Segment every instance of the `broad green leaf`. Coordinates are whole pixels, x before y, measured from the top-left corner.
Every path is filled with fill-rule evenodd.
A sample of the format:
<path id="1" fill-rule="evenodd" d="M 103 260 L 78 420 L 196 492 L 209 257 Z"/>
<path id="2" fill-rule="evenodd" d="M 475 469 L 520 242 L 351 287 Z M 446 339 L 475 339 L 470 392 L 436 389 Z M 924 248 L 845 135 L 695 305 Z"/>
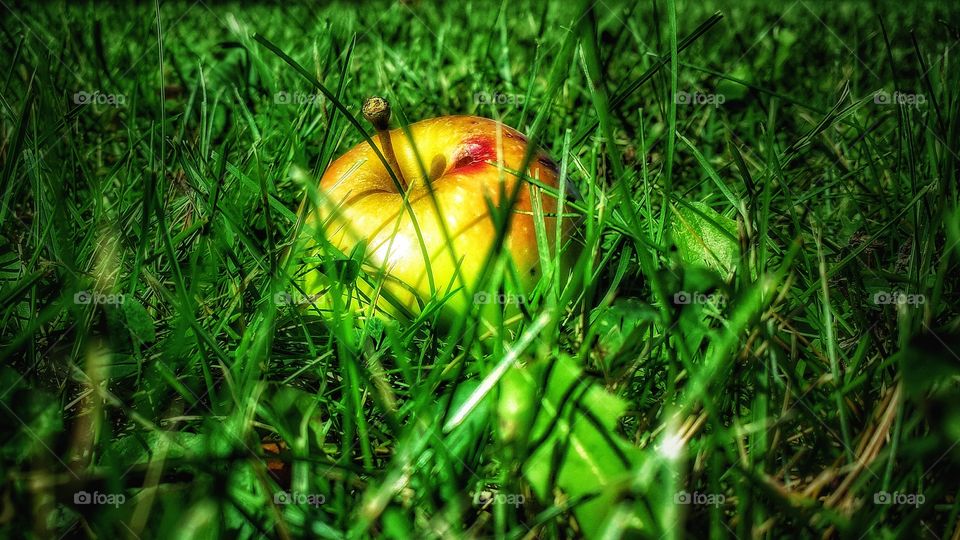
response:
<path id="1" fill-rule="evenodd" d="M 204 455 L 207 450 L 207 438 L 199 434 L 188 432 L 169 432 L 149 432 L 126 436 L 110 443 L 101 456 L 100 460 L 101 464 L 126 467 L 150 461 L 157 453 L 162 453 L 166 459 L 193 458 Z"/>
<path id="2" fill-rule="evenodd" d="M 727 79 L 721 79 L 716 86 L 716 93 L 723 96 L 725 101 L 730 101 L 741 100 L 748 94 L 749 88 L 742 83 Z M 751 70 L 746 64 L 740 64 L 729 73 L 730 77 L 740 80 L 752 83 L 753 79 Z"/>
<path id="3" fill-rule="evenodd" d="M 619 299 L 612 306 L 595 309 L 591 314 L 591 327 L 596 333 L 598 346 L 606 362 L 622 351 L 629 353 L 625 346 L 642 346 L 642 341 L 637 334 L 637 330 L 646 328 L 648 323 L 656 320 L 657 316 L 656 310 L 650 306 L 634 299 Z M 612 365 L 605 365 L 606 369 L 611 369 Z"/>
<path id="4" fill-rule="evenodd" d="M 143 305 L 133 298 L 128 296 L 122 304 L 125 318 L 125 322 L 131 333 L 138 340 L 145 343 L 153 342 L 156 338 L 156 333 L 154 321 Z"/>
<path id="5" fill-rule="evenodd" d="M 501 437 L 523 449 L 528 445 L 537 445 L 522 466 L 522 472 L 539 499 L 547 504 L 554 500 L 554 487 L 559 488 L 570 499 L 593 497 L 574 507 L 573 512 L 586 537 L 597 538 L 612 514 L 631 477 L 631 472 L 640 464 L 640 451 L 623 440 L 615 432 L 618 419 L 626 410 L 625 402 L 584 377 L 574 360 L 562 354 L 554 361 L 512 367 L 502 379 L 499 409 Z M 640 516 L 632 515 L 628 526 L 642 528 Z"/>
<path id="6" fill-rule="evenodd" d="M 711 269 L 725 276 L 734 271 L 739 251 L 736 222 L 719 214 L 704 203 L 696 202 L 674 207 L 675 211 L 671 213 L 671 235 L 682 261 L 687 264 L 703 266 Z"/>

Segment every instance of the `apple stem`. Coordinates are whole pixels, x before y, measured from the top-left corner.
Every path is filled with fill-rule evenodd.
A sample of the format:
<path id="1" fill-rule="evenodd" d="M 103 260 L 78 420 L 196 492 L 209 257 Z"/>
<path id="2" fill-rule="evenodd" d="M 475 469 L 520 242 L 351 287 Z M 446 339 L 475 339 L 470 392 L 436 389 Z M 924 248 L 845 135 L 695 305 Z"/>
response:
<path id="1" fill-rule="evenodd" d="M 364 118 L 372 124 L 378 134 L 383 151 L 388 163 L 393 170 L 402 189 L 406 192 L 408 185 L 401 172 L 392 144 L 389 127 L 389 122 L 391 115 L 391 110 L 389 102 L 384 98 L 377 96 L 372 96 L 365 100 L 362 107 L 362 111 Z"/>

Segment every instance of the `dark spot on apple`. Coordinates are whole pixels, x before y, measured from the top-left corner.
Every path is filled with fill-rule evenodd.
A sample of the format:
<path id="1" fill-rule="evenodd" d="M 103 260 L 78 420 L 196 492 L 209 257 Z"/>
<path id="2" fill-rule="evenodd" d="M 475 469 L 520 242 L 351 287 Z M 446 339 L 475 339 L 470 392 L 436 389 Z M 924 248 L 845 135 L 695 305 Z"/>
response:
<path id="1" fill-rule="evenodd" d="M 456 153 L 456 157 L 451 172 L 472 172 L 484 166 L 489 162 L 496 162 L 496 152 L 494 146 L 494 142 L 490 136 L 478 135 L 466 139 L 462 142 Z"/>
<path id="2" fill-rule="evenodd" d="M 538 159 L 538 163 L 543 167 L 547 169 L 554 174 L 558 173 L 558 168 L 556 162 L 548 156 L 544 155 L 540 155 Z"/>
<path id="3" fill-rule="evenodd" d="M 537 269 L 535 268 L 531 268 L 529 272 L 531 276 L 535 276 L 537 273 Z"/>
<path id="4" fill-rule="evenodd" d="M 528 140 L 526 136 L 518 132 L 504 131 L 504 136 L 510 139 L 518 140 L 526 144 Z"/>

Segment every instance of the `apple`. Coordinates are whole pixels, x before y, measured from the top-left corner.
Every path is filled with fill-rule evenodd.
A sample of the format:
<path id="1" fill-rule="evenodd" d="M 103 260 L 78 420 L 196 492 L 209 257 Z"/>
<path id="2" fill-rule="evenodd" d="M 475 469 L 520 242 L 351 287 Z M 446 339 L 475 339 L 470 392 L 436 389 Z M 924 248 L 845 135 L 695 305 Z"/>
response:
<path id="1" fill-rule="evenodd" d="M 521 168 L 528 142 L 524 134 L 499 122 L 476 116 L 444 116 L 410 124 L 407 133 L 398 128 L 388 132 L 382 109 L 368 115 L 370 108 L 390 107 L 384 102 L 371 104 L 369 99 L 363 110 L 380 135 L 372 140 L 385 157 L 382 161 L 369 142 L 361 142 L 334 161 L 319 180 L 318 202 L 308 214 L 305 230 L 319 259 L 332 256 L 319 248 L 327 242 L 347 256 L 358 257 L 371 280 L 358 279 L 350 300 L 353 309 L 367 308 L 377 298 L 375 315 L 398 319 L 417 315 L 431 299 L 442 299 L 441 321 L 463 316 L 474 303 L 485 304 L 480 310 L 486 318 L 493 310 L 519 317 L 519 306 L 541 278 L 541 255 L 536 232 L 534 201 L 539 198 L 543 215 L 549 257 L 554 257 L 558 226 L 563 251 L 576 224 L 569 216 L 558 216 L 558 199 L 513 173 Z M 517 272 L 508 271 L 503 281 L 506 290 L 479 290 L 481 280 L 497 238 L 492 208 L 505 207 L 515 187 L 519 187 L 503 246 Z M 527 167 L 528 176 L 559 191 L 557 165 L 545 152 L 538 150 Z M 323 296 L 331 285 L 323 263 L 305 271 L 304 289 L 310 295 Z M 394 169 L 395 180 L 387 169 L 384 161 Z"/>

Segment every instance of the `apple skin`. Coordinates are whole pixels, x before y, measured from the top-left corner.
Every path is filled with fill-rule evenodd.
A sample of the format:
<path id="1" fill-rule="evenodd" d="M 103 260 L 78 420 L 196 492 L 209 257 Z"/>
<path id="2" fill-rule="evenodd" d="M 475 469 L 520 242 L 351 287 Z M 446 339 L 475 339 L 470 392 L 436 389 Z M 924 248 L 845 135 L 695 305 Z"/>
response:
<path id="1" fill-rule="evenodd" d="M 486 198 L 497 208 L 508 199 L 518 181 L 522 182 L 504 244 L 516 267 L 519 280 L 504 279 L 504 284 L 520 285 L 507 296 L 508 303 L 517 303 L 534 288 L 541 274 L 530 183 L 509 172 L 521 169 L 528 139 L 518 131 L 494 120 L 473 116 L 445 116 L 413 123 L 409 127 L 410 138 L 399 128 L 390 132 L 397 163 L 408 186 L 408 200 L 418 224 L 423 246 L 399 191 L 384 165 L 367 142 L 358 144 L 333 162 L 322 177 L 319 187 L 321 203 L 308 214 L 305 230 L 316 242 L 321 236 L 349 257 L 359 245 L 363 253 L 363 270 L 373 277 L 384 276 L 376 314 L 397 318 L 418 314 L 430 298 L 446 298 L 440 320 L 463 316 L 477 299 L 488 304 L 480 309 L 485 318 L 496 310 L 517 315 L 518 305 L 496 306 L 499 291 L 477 291 L 477 286 L 497 236 Z M 539 150 L 528 165 L 528 175 L 558 190 L 557 165 L 548 155 Z M 544 215 L 544 224 L 551 256 L 555 248 L 558 200 L 538 189 Z M 321 267 L 306 273 L 305 291 L 313 296 L 326 290 L 330 284 Z M 351 309 L 365 309 L 378 292 L 358 278 Z M 568 217 L 561 220 L 563 245 L 573 229 L 575 222 Z M 422 172 L 425 167 L 436 202 L 431 197 Z M 373 136 L 374 143 L 382 151 L 380 137 Z M 432 271 L 433 288 L 428 277 L 427 267 Z M 411 139 L 416 142 L 417 159 Z"/>

